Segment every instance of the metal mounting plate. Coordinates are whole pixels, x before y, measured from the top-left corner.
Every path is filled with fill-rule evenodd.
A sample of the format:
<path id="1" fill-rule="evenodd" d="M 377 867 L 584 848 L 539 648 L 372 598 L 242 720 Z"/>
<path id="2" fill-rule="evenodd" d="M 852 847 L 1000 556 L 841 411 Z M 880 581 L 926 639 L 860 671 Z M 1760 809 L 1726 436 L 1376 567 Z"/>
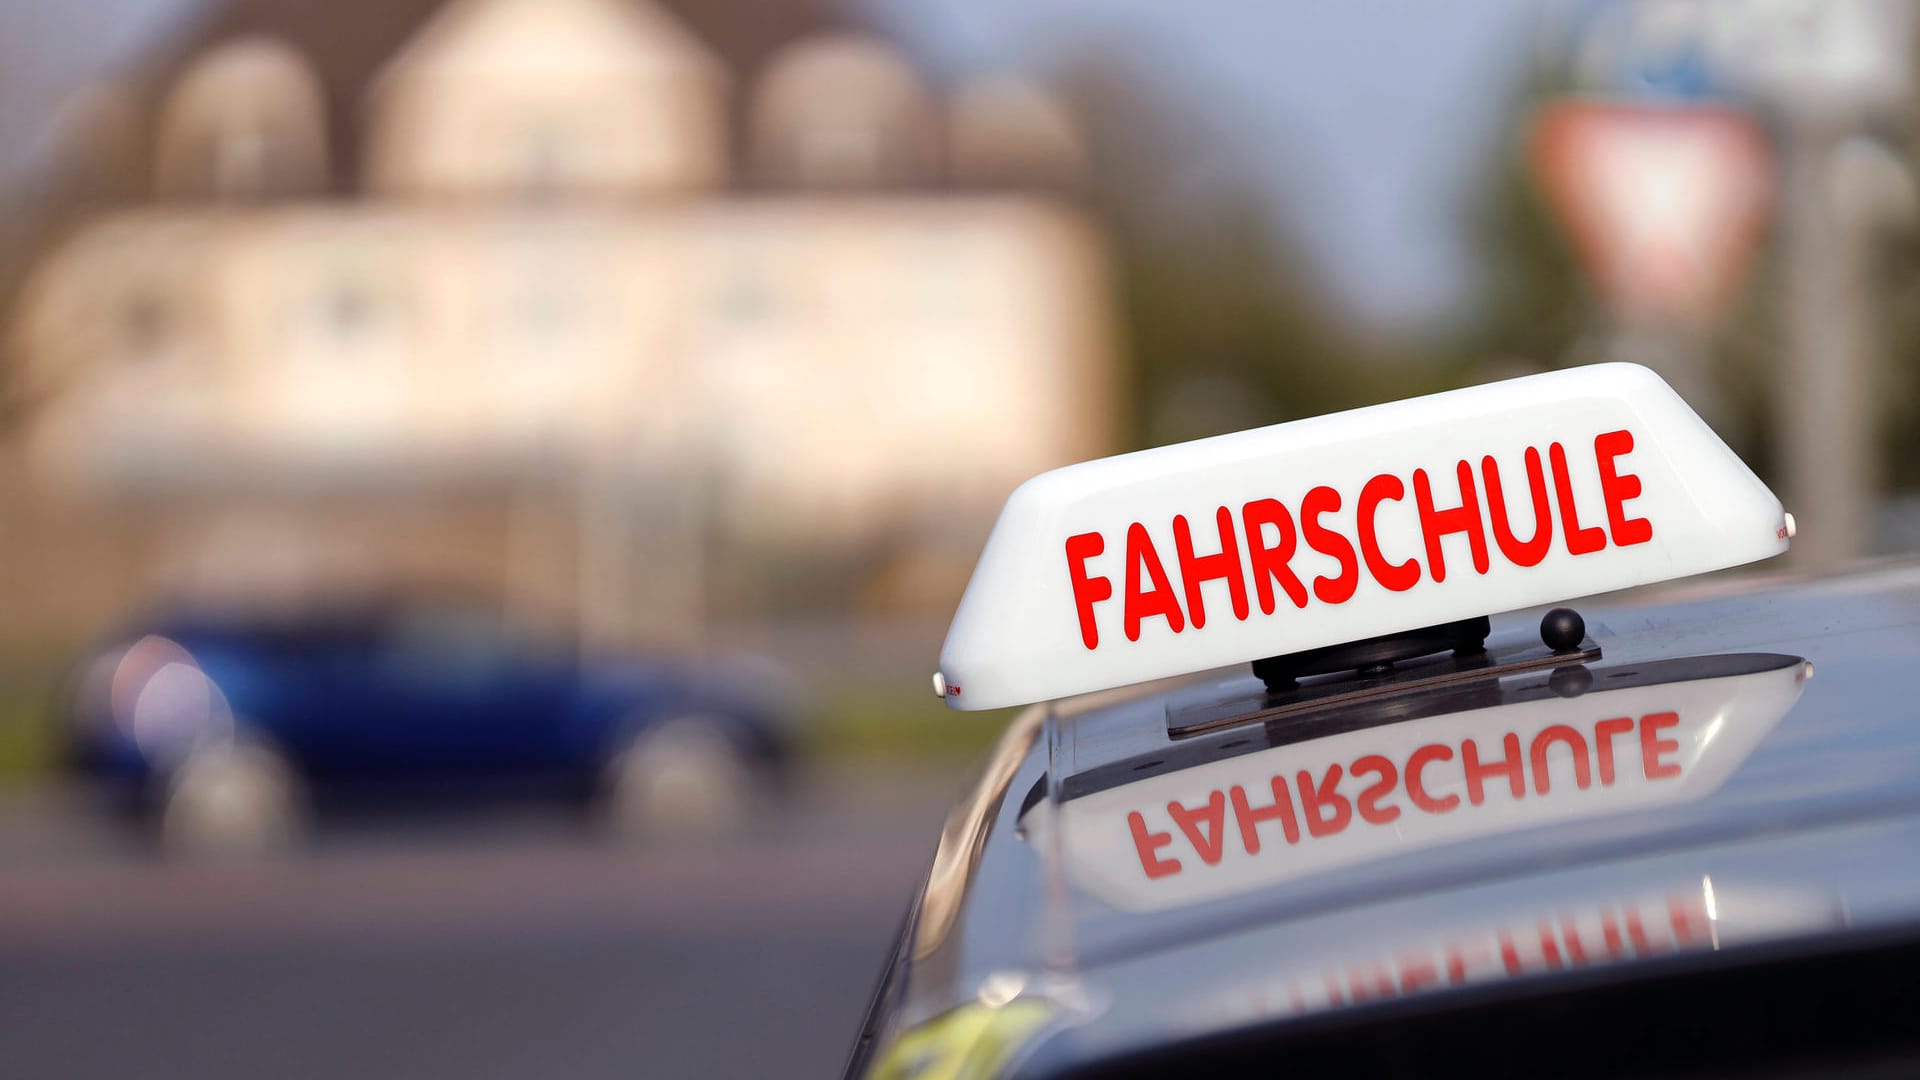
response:
<path id="1" fill-rule="evenodd" d="M 1296 689 L 1266 692 L 1262 706 L 1249 710 L 1247 697 L 1169 708 L 1166 724 L 1169 736 L 1177 738 L 1237 725 L 1282 718 L 1339 704 L 1411 694 L 1434 688 L 1538 670 L 1589 664 L 1602 658 L 1601 649 L 1589 635 L 1574 651 L 1554 652 L 1540 644 L 1500 647 L 1490 642 L 1487 651 L 1467 656 L 1449 654 L 1403 663 L 1395 671 L 1379 676 L 1349 675 L 1302 682 Z"/>

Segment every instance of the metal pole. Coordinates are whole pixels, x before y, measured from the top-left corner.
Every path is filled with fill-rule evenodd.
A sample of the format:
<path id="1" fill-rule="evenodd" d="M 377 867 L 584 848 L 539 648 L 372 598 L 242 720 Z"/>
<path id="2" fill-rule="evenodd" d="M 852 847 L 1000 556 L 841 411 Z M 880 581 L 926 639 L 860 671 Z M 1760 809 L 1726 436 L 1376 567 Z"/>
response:
<path id="1" fill-rule="evenodd" d="M 1713 380 L 1712 355 L 1705 325 L 1671 319 L 1652 326 L 1627 326 L 1616 329 L 1608 340 L 1606 354 L 1608 359 L 1630 361 L 1644 365 L 1659 373 L 1680 396 L 1717 432 L 1726 437 L 1731 418 L 1722 395 Z"/>
<path id="2" fill-rule="evenodd" d="M 1810 569 L 1827 567 L 1865 553 L 1869 548 L 1876 477 L 1873 390 L 1877 350 L 1867 236 L 1836 205 L 1831 173 L 1836 151 L 1851 126 L 1844 118 L 1825 112 L 1803 112 L 1787 116 L 1782 214 L 1784 363 L 1774 394 L 1780 420 L 1786 501 L 1799 526 L 1792 553 L 1796 564 Z"/>

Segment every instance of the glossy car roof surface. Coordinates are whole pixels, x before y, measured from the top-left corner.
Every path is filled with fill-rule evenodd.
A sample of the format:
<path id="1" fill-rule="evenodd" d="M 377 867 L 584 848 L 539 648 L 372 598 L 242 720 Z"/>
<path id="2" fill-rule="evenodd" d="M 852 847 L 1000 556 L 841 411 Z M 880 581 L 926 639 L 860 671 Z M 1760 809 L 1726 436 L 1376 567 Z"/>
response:
<path id="1" fill-rule="evenodd" d="M 1561 969 L 1920 922 L 1920 563 L 1898 561 L 1827 577 L 1715 577 L 1577 605 L 1603 654 L 1577 681 L 1536 672 L 1363 709 L 1317 708 L 1283 721 L 1258 719 L 1178 740 L 1167 735 L 1167 716 L 1263 695 L 1252 673 L 1235 669 L 1114 699 L 1033 708 L 1015 722 L 974 796 L 950 820 L 912 930 L 888 1029 L 894 1034 L 966 1002 L 1021 993 L 1046 993 L 1070 1016 L 1051 1049 L 1078 1058 L 1106 1056 L 1244 1024 Z M 1638 781 L 1634 797 L 1608 794 L 1596 776 L 1576 785 L 1561 758 L 1545 792 L 1531 773 L 1503 811 L 1460 803 L 1450 814 L 1417 814 L 1400 777 L 1394 820 L 1361 823 L 1353 774 L 1347 775 L 1348 831 L 1284 842 L 1268 814 L 1262 858 L 1246 851 L 1233 800 L 1205 815 L 1209 797 L 1236 784 L 1248 806 L 1274 801 L 1247 777 L 1295 774 L 1302 761 L 1355 762 L 1371 753 L 1406 766 L 1411 748 L 1520 731 L 1520 748 L 1556 724 L 1592 736 L 1596 720 L 1667 714 L 1678 715 L 1666 728 L 1619 729 L 1621 754 L 1644 738 L 1674 740 L 1672 786 Z M 1494 618 L 1494 644 L 1537 638 L 1537 611 Z M 1166 803 L 1181 803 L 1188 825 L 1169 824 Z M 1129 836 L 1130 810 L 1145 814 L 1143 831 Z"/>

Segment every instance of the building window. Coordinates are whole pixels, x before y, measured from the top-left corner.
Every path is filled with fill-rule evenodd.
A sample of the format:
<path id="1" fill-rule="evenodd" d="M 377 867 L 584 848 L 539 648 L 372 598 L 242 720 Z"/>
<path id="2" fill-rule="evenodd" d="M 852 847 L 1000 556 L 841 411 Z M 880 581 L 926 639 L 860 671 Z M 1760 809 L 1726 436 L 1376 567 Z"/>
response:
<path id="1" fill-rule="evenodd" d="M 156 293 L 143 291 L 134 293 L 125 299 L 120 308 L 119 321 L 125 355 L 132 359 L 142 361 L 154 359 L 164 352 L 174 331 L 174 319 L 167 301 Z"/>
<path id="2" fill-rule="evenodd" d="M 219 44 L 197 59 L 173 86 L 161 105 L 157 135 L 156 188 L 165 197 L 242 199 L 312 195 L 326 188 L 328 169 L 324 105 L 318 79 L 303 56 L 285 43 L 266 37 L 247 37 Z"/>
<path id="3" fill-rule="evenodd" d="M 323 308 L 325 324 L 331 336 L 338 341 L 345 343 L 364 335 L 373 325 L 377 316 L 376 302 L 368 290 L 355 283 L 343 283 L 330 291 L 325 299 Z"/>
<path id="4" fill-rule="evenodd" d="M 918 74 L 902 54 L 885 43 L 859 35 L 829 34 L 792 43 L 772 59 L 760 83 L 752 107 L 753 153 L 763 180 L 800 186 L 853 187 L 918 184 L 932 180 L 937 156 L 937 117 Z"/>
<path id="5" fill-rule="evenodd" d="M 335 355 L 350 351 L 364 351 L 392 341 L 402 329 L 402 313 L 392 289 L 381 280 L 353 272 L 317 281 L 298 303 L 290 328 L 294 336 L 293 346 L 298 355 L 317 349 L 316 355 Z"/>
<path id="6" fill-rule="evenodd" d="M 717 296 L 717 315 L 722 325 L 738 328 L 760 327 L 773 322 L 778 313 L 779 305 L 774 288 L 764 275 L 750 272 L 733 274 L 724 282 Z"/>
<path id="7" fill-rule="evenodd" d="M 562 338 L 577 321 L 577 303 L 568 293 L 561 289 L 549 286 L 534 286 L 522 291 L 514 306 L 516 317 L 515 323 L 523 338 L 537 343 L 546 344 Z"/>
<path id="8" fill-rule="evenodd" d="M 515 167 L 515 186 L 522 195 L 536 199 L 546 199 L 564 191 L 574 165 L 571 139 L 563 132 L 554 127 L 542 125 L 529 128 L 518 141 L 519 151 Z"/>

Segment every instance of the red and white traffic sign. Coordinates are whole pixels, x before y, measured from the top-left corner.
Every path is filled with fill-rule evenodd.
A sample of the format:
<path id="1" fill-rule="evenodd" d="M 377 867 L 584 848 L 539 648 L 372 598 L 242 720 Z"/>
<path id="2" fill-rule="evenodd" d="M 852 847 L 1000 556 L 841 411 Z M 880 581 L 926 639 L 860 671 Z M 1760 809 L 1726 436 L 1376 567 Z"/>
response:
<path id="1" fill-rule="evenodd" d="M 1541 185 L 1595 283 L 1621 317 L 1631 322 L 1709 321 L 1725 307 L 1746 270 L 1766 220 L 1772 195 L 1772 154 L 1762 130 L 1744 113 L 1722 107 L 1660 106 L 1573 99 L 1546 105 L 1533 117 L 1531 162 Z"/>

